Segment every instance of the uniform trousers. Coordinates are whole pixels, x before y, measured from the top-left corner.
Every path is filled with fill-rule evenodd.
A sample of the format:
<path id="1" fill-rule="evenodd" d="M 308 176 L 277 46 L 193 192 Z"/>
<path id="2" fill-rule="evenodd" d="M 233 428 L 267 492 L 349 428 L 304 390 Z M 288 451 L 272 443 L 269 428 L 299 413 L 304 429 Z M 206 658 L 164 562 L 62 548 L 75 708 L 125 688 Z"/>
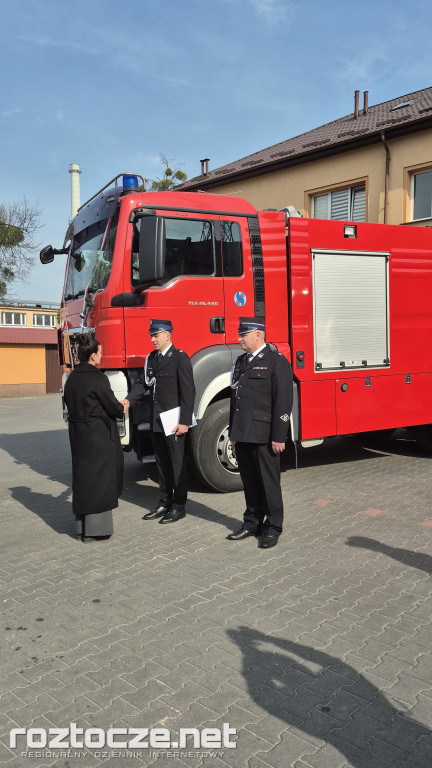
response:
<path id="1" fill-rule="evenodd" d="M 160 503 L 168 508 L 172 507 L 176 509 L 185 507 L 187 498 L 187 468 L 185 452 L 185 448 L 186 434 L 178 436 L 176 441 L 174 436 L 166 436 L 161 432 L 154 432 L 152 433 L 159 487 L 161 492 Z"/>
<path id="2" fill-rule="evenodd" d="M 252 532 L 275 535 L 279 536 L 282 531 L 283 521 L 283 505 L 280 481 L 280 454 L 274 454 L 270 445 L 239 442 L 236 441 L 235 448 L 240 473 L 243 484 L 247 508 L 244 514 L 244 528 Z"/>

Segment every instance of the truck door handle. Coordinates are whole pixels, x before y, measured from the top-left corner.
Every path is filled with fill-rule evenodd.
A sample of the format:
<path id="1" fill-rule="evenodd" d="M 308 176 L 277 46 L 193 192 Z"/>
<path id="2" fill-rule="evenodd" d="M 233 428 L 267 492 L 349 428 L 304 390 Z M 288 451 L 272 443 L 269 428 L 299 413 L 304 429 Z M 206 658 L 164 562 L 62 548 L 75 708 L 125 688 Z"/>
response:
<path id="1" fill-rule="evenodd" d="M 224 317 L 213 317 L 211 318 L 210 319 L 210 332 L 213 333 L 225 333 L 225 328 Z"/>

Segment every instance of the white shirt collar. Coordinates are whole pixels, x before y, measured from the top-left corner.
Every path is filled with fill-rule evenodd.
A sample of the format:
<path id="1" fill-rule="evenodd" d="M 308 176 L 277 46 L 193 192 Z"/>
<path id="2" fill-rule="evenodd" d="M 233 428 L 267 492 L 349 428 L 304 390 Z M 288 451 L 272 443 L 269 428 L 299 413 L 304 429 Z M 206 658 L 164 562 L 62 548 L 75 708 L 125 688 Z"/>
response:
<path id="1" fill-rule="evenodd" d="M 248 353 L 248 356 L 253 358 L 261 352 L 266 347 L 266 343 L 265 342 L 262 346 L 253 353 Z"/>
<path id="2" fill-rule="evenodd" d="M 172 346 L 172 343 L 162 351 L 159 353 L 163 356 L 165 356 L 165 355 L 169 350 Z"/>

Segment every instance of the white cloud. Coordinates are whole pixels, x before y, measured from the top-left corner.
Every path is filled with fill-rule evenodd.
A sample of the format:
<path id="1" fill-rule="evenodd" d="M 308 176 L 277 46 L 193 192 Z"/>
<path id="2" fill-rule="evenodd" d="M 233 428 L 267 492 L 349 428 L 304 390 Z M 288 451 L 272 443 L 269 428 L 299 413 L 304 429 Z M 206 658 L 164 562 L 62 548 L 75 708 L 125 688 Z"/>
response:
<path id="1" fill-rule="evenodd" d="M 34 45 L 43 48 L 67 50 L 66 49 L 95 55 L 99 52 L 87 44 L 87 42 L 77 42 L 74 40 L 70 40 L 46 37 L 41 36 L 37 37 L 33 37 L 24 35 L 16 35 L 15 39 L 25 43 L 27 45 Z"/>
<path id="2" fill-rule="evenodd" d="M 249 5 L 257 15 L 264 19 L 271 24 L 279 23 L 291 20 L 294 7 L 294 3 L 290 2 L 290 0 L 224 0 L 224 2 L 235 3 L 241 3 Z"/>
<path id="3" fill-rule="evenodd" d="M 23 109 L 21 108 L 15 108 L 13 109 L 7 110 L 3 110 L 1 114 L 5 117 L 11 117 L 18 114 L 23 112 Z"/>

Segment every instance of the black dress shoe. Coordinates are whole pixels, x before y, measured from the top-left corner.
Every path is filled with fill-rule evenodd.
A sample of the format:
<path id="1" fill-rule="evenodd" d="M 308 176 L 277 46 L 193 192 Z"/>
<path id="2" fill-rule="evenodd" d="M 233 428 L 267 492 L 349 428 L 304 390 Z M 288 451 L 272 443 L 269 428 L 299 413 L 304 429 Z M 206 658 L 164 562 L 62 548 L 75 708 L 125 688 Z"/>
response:
<path id="1" fill-rule="evenodd" d="M 185 517 L 186 514 L 184 509 L 177 509 L 171 508 L 158 523 L 162 524 L 166 524 L 175 522 Z"/>
<path id="2" fill-rule="evenodd" d="M 276 535 L 264 535 L 260 540 L 258 544 L 259 549 L 260 548 L 270 548 L 276 546 L 278 542 L 278 536 Z"/>
<path id="3" fill-rule="evenodd" d="M 255 531 L 250 531 L 242 527 L 239 531 L 233 533 L 228 535 L 226 538 L 230 540 L 236 541 L 245 539 L 250 536 L 255 536 Z"/>
<path id="4" fill-rule="evenodd" d="M 166 514 L 169 510 L 166 506 L 160 505 L 158 505 L 154 510 L 146 514 L 141 518 L 144 520 L 150 520 L 155 519 L 162 516 Z"/>

